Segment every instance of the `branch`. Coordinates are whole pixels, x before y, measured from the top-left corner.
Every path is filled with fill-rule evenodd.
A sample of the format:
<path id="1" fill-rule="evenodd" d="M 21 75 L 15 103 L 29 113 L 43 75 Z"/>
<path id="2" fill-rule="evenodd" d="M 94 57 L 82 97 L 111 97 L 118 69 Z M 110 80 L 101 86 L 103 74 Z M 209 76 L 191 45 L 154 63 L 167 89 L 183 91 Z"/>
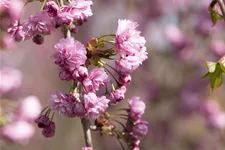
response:
<path id="1" fill-rule="evenodd" d="M 91 147 L 93 147 L 91 135 L 90 123 L 89 119 L 83 118 L 81 118 L 82 128 L 83 126 L 84 135 L 86 146 Z M 62 26 L 62 31 L 64 35 L 64 38 L 71 37 L 71 33 L 68 27 L 69 26 Z M 63 5 L 64 1 L 65 0 L 61 0 L 59 1 L 61 6 Z"/>
<path id="2" fill-rule="evenodd" d="M 89 119 L 83 118 L 82 117 L 81 122 L 83 127 L 84 135 L 86 146 L 91 147 L 93 147 L 91 135 L 90 123 Z"/>
<path id="3" fill-rule="evenodd" d="M 225 22 L 225 5 L 223 0 L 217 0 L 218 3 L 221 11 L 223 15 L 224 19 Z"/>

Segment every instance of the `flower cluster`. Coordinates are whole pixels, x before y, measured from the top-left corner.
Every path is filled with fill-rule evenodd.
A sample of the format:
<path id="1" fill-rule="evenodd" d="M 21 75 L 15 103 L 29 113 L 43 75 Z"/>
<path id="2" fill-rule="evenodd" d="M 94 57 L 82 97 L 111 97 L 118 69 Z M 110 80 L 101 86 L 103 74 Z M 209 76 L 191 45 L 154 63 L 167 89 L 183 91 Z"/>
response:
<path id="1" fill-rule="evenodd" d="M 144 115 L 145 107 L 146 107 L 144 102 L 139 99 L 141 98 L 137 97 L 133 97 L 133 98 L 129 100 L 129 116 L 126 127 L 127 128 L 126 135 L 129 142 L 131 148 L 135 150 L 138 150 L 139 148 L 139 144 L 140 142 L 139 137 L 144 136 L 147 134 L 148 130 L 148 122 L 143 120 L 141 120 L 143 113 Z"/>
<path id="2" fill-rule="evenodd" d="M 20 87 L 21 83 L 22 75 L 19 71 L 12 68 L 4 68 L 4 69 L 0 71 L 0 76 L 1 80 L 0 85 L 1 106 L 0 107 L 0 137 L 8 141 L 16 142 L 19 143 L 23 143 L 28 141 L 34 134 L 35 130 L 32 124 L 32 121 L 36 119 L 39 115 L 41 110 L 41 105 L 37 97 L 33 96 L 32 95 L 24 98 L 18 101 L 14 101 L 6 99 L 4 95 L 9 94 L 13 91 L 14 91 Z M 10 107 L 10 109 L 6 108 Z"/>
<path id="3" fill-rule="evenodd" d="M 49 99 L 50 105 L 44 109 L 39 117 L 35 121 L 38 127 L 42 129 L 42 134 L 46 137 L 54 137 L 56 126 L 53 121 L 54 113 L 62 114 L 70 118 L 79 117 L 83 119 L 95 121 L 96 129 L 111 136 L 116 136 L 119 132 L 114 125 L 108 122 L 114 116 L 109 114 L 105 111 L 112 105 L 115 105 L 124 99 L 127 90 L 126 85 L 131 82 L 131 73 L 138 68 L 147 57 L 147 51 L 145 46 L 146 40 L 137 29 L 138 23 L 128 20 L 119 20 L 117 29 L 115 34 L 109 34 L 94 38 L 89 41 L 86 46 L 76 39 L 68 32 L 72 32 L 84 23 L 92 14 L 91 6 L 94 4 L 91 0 L 72 0 L 65 4 L 61 1 L 43 1 L 41 11 L 25 20 L 21 22 L 17 19 L 13 22 L 8 30 L 8 32 L 15 41 L 20 42 L 31 38 L 35 44 L 42 44 L 44 41 L 44 36 L 50 34 L 55 28 L 61 28 L 65 37 L 61 39 L 55 46 L 55 51 L 53 55 L 54 62 L 59 68 L 59 76 L 61 80 L 66 80 L 71 82 L 70 90 L 67 94 L 60 91 L 53 93 Z M 134 144 L 134 138 L 136 145 L 131 147 L 138 147 L 138 137 L 146 135 L 147 131 L 147 122 L 140 120 L 145 110 L 145 105 L 138 97 L 134 97 L 129 101 L 130 111 L 127 119 L 131 127 L 130 131 L 123 131 L 120 133 L 129 133 L 131 137 L 132 141 L 128 140 L 128 144 Z M 83 150 L 92 149 L 89 147 L 82 147 Z M 26 113 L 22 113 L 21 116 L 26 116 Z"/>
<path id="4" fill-rule="evenodd" d="M 49 1 L 44 5 L 43 10 L 34 15 L 32 15 L 26 20 L 24 20 L 21 24 L 16 18 L 8 30 L 8 32 L 15 41 L 19 42 L 32 38 L 34 43 L 38 44 L 42 44 L 44 41 L 44 37 L 42 36 L 48 35 L 56 28 L 60 27 L 64 25 L 71 25 L 71 30 L 75 27 L 80 25 L 82 21 L 87 20 L 88 17 L 92 15 L 91 7 L 92 3 L 92 1 L 75 0 L 72 0 L 70 4 L 68 5 L 59 6 L 55 1 Z"/>

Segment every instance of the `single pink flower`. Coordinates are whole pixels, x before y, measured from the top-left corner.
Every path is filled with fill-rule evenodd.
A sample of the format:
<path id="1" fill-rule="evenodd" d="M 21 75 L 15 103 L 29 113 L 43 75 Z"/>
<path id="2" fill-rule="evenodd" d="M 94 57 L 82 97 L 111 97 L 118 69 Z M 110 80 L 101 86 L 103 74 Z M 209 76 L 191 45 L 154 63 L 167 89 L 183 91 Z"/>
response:
<path id="1" fill-rule="evenodd" d="M 134 136 L 143 136 L 147 134 L 148 130 L 148 122 L 146 121 L 141 120 L 140 122 L 133 127 L 133 132 Z"/>
<path id="2" fill-rule="evenodd" d="M 62 8 L 62 12 L 66 12 L 71 13 L 69 14 L 73 17 L 74 21 L 81 19 L 82 20 L 86 19 L 88 17 L 92 16 L 93 14 L 91 10 L 91 5 L 92 7 L 93 3 L 91 0 L 71 0 L 73 1 L 69 4 L 71 5 L 63 5 Z"/>
<path id="3" fill-rule="evenodd" d="M 73 16 L 68 12 L 61 12 L 57 15 L 56 19 L 56 23 L 58 26 L 63 25 L 71 25 L 73 21 Z"/>
<path id="4" fill-rule="evenodd" d="M 49 100 L 51 104 L 50 108 L 53 110 L 54 110 L 59 114 L 63 114 L 69 117 L 73 117 L 74 113 L 73 115 L 73 109 L 74 101 L 72 100 L 67 96 L 63 93 L 59 91 L 55 92 L 57 93 L 52 94 Z"/>
<path id="5" fill-rule="evenodd" d="M 8 32 L 15 41 L 20 42 L 25 40 L 25 32 L 23 30 L 23 26 L 19 25 L 18 22 L 19 21 L 15 21 L 12 26 L 8 29 Z"/>
<path id="6" fill-rule="evenodd" d="M 25 121 L 21 120 L 19 120 L 17 121 L 12 123 L 5 126 L 1 128 L 1 133 L 5 138 L 14 142 L 18 142 L 21 143 L 26 142 L 33 136 L 35 131 L 33 126 L 29 123 Z"/>
<path id="7" fill-rule="evenodd" d="M 71 37 L 72 38 L 61 39 L 55 46 L 56 51 L 55 52 L 53 56 L 54 58 L 54 62 L 60 66 L 63 70 L 73 71 L 77 68 L 84 64 L 86 60 L 87 59 L 86 54 L 87 53 L 85 48 L 83 44 L 82 44 L 78 41 Z"/>
<path id="8" fill-rule="evenodd" d="M 126 57 L 116 61 L 115 67 L 117 71 L 118 71 L 122 74 L 129 74 L 138 68 L 139 66 L 142 62 L 140 61 L 138 57 L 134 56 L 130 56 Z"/>
<path id="9" fill-rule="evenodd" d="M 127 90 L 125 86 L 121 86 L 121 87 L 113 91 L 109 94 L 110 104 L 117 104 L 117 103 L 125 98 L 125 94 Z"/>
<path id="10" fill-rule="evenodd" d="M 26 37 L 27 39 L 34 36 L 38 34 L 45 35 L 47 35 L 51 33 L 51 32 L 55 27 L 55 22 L 48 14 L 45 10 L 43 10 L 37 13 L 37 14 L 33 16 L 31 15 L 28 20 L 26 20 L 21 24 L 23 27 L 24 32 L 26 33 Z"/>
<path id="11" fill-rule="evenodd" d="M 106 96 L 98 97 L 97 97 L 95 93 L 89 93 L 84 95 L 84 102 L 85 108 L 87 111 L 87 116 L 94 120 L 95 119 L 99 116 L 98 115 L 102 113 L 108 108 L 108 104 L 110 100 L 105 97 Z"/>
<path id="12" fill-rule="evenodd" d="M 38 98 L 34 96 L 29 96 L 24 99 L 20 101 L 19 116 L 20 117 L 26 120 L 34 120 L 38 118 L 41 112 L 41 105 Z"/>
<path id="13" fill-rule="evenodd" d="M 129 114 L 130 119 L 133 123 L 137 123 L 141 121 L 140 120 L 142 116 L 144 113 L 146 107 L 144 102 L 139 99 L 141 98 L 137 97 L 134 97 L 130 99 L 129 102 L 130 111 Z"/>
<path id="14" fill-rule="evenodd" d="M 89 76 L 88 75 L 88 71 L 87 67 L 81 66 L 78 67 L 78 68 L 74 70 L 72 75 L 74 80 L 83 81 L 85 77 Z"/>
<path id="15" fill-rule="evenodd" d="M 0 70 L 0 80 L 1 78 L 0 87 L 0 95 L 2 95 L 3 94 L 19 88 L 21 86 L 22 78 L 22 73 L 20 71 L 13 68 L 2 68 L 4 69 Z"/>
<path id="16" fill-rule="evenodd" d="M 83 81 L 83 84 L 85 88 L 87 91 L 88 92 L 94 92 L 99 90 L 99 87 L 103 86 L 110 81 L 110 78 L 109 77 L 103 68 L 98 68 L 100 69 L 93 69 Z"/>
<path id="17" fill-rule="evenodd" d="M 146 42 L 145 38 L 141 36 L 140 35 L 141 32 L 136 30 L 136 27 L 139 25 L 135 22 L 133 22 L 129 20 L 119 20 L 118 23 L 118 25 L 116 33 L 115 42 L 115 46 L 117 50 L 121 57 L 131 56 L 141 51 L 143 48 Z M 146 49 L 145 47 L 144 49 Z"/>
<path id="18" fill-rule="evenodd" d="M 61 69 L 59 73 L 59 76 L 61 80 L 72 80 L 73 79 L 70 71 L 65 70 Z"/>

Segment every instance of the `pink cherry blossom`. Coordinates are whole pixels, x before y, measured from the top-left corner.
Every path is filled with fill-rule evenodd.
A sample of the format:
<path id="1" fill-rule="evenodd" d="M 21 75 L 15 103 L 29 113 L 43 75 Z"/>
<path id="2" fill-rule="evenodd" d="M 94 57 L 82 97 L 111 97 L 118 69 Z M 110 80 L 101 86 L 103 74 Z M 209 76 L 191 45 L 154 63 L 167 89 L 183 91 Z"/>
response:
<path id="1" fill-rule="evenodd" d="M 45 10 L 46 10 L 49 16 L 52 17 L 56 17 L 60 11 L 58 6 L 55 1 L 49 1 L 45 4 L 44 9 Z"/>
<path id="2" fill-rule="evenodd" d="M 134 97 L 129 100 L 129 104 L 130 110 L 129 115 L 132 122 L 136 123 L 140 122 L 140 120 L 142 116 L 144 113 L 146 107 L 144 102 L 139 99 L 141 98 L 137 97 Z"/>
<path id="3" fill-rule="evenodd" d="M 37 119 L 40 114 L 41 110 L 41 105 L 38 98 L 34 96 L 29 96 L 24 99 L 20 101 L 19 116 L 20 117 L 27 120 L 33 120 Z"/>
<path id="4" fill-rule="evenodd" d="M 70 14 L 73 18 L 75 21 L 80 19 L 83 20 L 93 15 L 91 9 L 91 7 L 93 3 L 91 0 L 71 0 L 73 1 L 69 4 L 71 5 L 66 5 L 62 6 L 62 12 L 66 12 L 70 13 Z"/>
<path id="5" fill-rule="evenodd" d="M 211 127 L 220 129 L 224 129 L 225 127 L 225 112 L 220 112 L 216 114 L 215 115 L 210 117 L 211 118 L 206 118 L 208 119 L 207 122 L 210 128 Z"/>
<path id="6" fill-rule="evenodd" d="M 111 92 L 109 96 L 110 100 L 110 104 L 117 104 L 117 103 L 125 98 L 125 94 L 127 90 L 125 86 L 121 86 L 121 87 Z"/>
<path id="7" fill-rule="evenodd" d="M 148 130 L 148 122 L 146 121 L 142 121 L 144 120 L 141 121 L 133 127 L 133 134 L 136 136 L 143 136 L 147 134 Z"/>
<path id="8" fill-rule="evenodd" d="M 135 54 L 141 51 L 141 49 L 146 46 L 144 46 L 146 42 L 145 38 L 141 36 L 140 35 L 141 32 L 136 30 L 136 27 L 139 25 L 135 22 L 133 22 L 129 20 L 119 20 L 118 23 L 118 27 L 116 33 L 115 42 L 115 46 L 119 53 L 121 57 L 125 57 L 128 55 L 130 56 Z"/>
<path id="9" fill-rule="evenodd" d="M 54 58 L 54 62 L 60 66 L 63 70 L 73 71 L 81 65 L 83 65 L 87 59 L 86 54 L 87 53 L 85 48 L 83 44 L 82 44 L 78 41 L 71 37 L 71 38 L 64 38 L 59 41 L 55 46 L 56 51 L 55 52 L 53 56 Z"/>
<path id="10" fill-rule="evenodd" d="M 73 107 L 74 101 L 73 101 L 67 96 L 63 93 L 59 91 L 55 92 L 57 93 L 52 94 L 49 100 L 51 104 L 50 108 L 53 110 L 54 110 L 59 114 L 63 114 L 69 117 L 73 117 Z"/>
<path id="11" fill-rule="evenodd" d="M 71 80 L 72 78 L 71 72 L 66 70 L 61 69 L 59 73 L 59 76 L 61 80 Z"/>
<path id="12" fill-rule="evenodd" d="M 87 92 L 94 92 L 99 90 L 99 87 L 104 86 L 108 81 L 109 83 L 110 79 L 109 77 L 103 68 L 98 68 L 100 69 L 93 69 L 83 81 L 83 84 Z"/>
<path id="13" fill-rule="evenodd" d="M 19 120 L 17 121 L 16 121 L 1 128 L 1 132 L 2 136 L 9 140 L 14 141 L 12 142 L 17 142 L 22 143 L 26 142 L 33 136 L 35 131 L 33 126 L 29 123 L 27 121 Z"/>
<path id="14" fill-rule="evenodd" d="M 108 104 L 110 100 L 105 97 L 106 96 L 97 97 L 95 93 L 89 93 L 84 95 L 84 101 L 85 107 L 87 111 L 87 116 L 91 118 L 91 119 L 95 119 L 97 118 L 99 114 L 103 113 L 108 107 Z"/>
<path id="15" fill-rule="evenodd" d="M 115 66 L 116 70 L 123 74 L 129 74 L 138 68 L 141 63 L 141 62 L 138 57 L 134 56 L 129 56 L 124 58 L 123 58 L 119 60 L 117 60 Z"/>
<path id="16" fill-rule="evenodd" d="M 23 30 L 23 26 L 19 25 L 18 22 L 19 21 L 15 21 L 12 26 L 8 29 L 8 32 L 15 41 L 20 42 L 25 40 L 25 32 Z"/>
<path id="17" fill-rule="evenodd" d="M 1 80 L 0 85 L 0 95 L 2 95 L 3 94 L 19 88 L 21 86 L 22 78 L 22 73 L 20 71 L 13 68 L 2 68 L 4 69 L 0 70 L 0 76 Z"/>
<path id="18" fill-rule="evenodd" d="M 25 31 L 27 39 L 34 36 L 38 34 L 46 35 L 50 34 L 53 29 L 55 28 L 55 23 L 54 19 L 49 16 L 47 12 L 48 11 L 42 10 L 35 15 L 31 15 L 28 20 L 25 20 L 21 25 L 23 26 L 23 30 Z"/>
<path id="19" fill-rule="evenodd" d="M 71 25 L 71 24 L 73 21 L 73 16 L 68 12 L 60 12 L 56 18 L 56 24 L 60 26 L 61 25 Z"/>
<path id="20" fill-rule="evenodd" d="M 88 73 L 88 69 L 87 68 L 83 66 L 79 66 L 76 70 L 75 69 L 72 75 L 74 77 L 72 78 L 79 81 L 83 81 L 86 76 L 87 78 Z"/>

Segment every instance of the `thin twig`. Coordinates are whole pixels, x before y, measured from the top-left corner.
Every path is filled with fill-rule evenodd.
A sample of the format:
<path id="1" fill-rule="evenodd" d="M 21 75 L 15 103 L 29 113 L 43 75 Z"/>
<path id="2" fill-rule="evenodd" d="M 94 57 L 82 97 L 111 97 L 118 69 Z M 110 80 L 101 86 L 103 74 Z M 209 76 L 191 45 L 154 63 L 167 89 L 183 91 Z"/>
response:
<path id="1" fill-rule="evenodd" d="M 218 3 L 221 11 L 223 15 L 224 19 L 225 22 L 225 5 L 223 0 L 217 0 Z"/>
<path id="2" fill-rule="evenodd" d="M 93 148 L 92 140 L 91 135 L 90 123 L 89 119 L 83 118 L 81 118 L 81 121 L 84 133 L 85 142 L 87 147 L 91 147 Z M 64 38 L 66 38 L 71 37 L 71 33 L 68 27 L 67 26 L 63 26 L 62 29 L 63 35 L 64 33 Z M 64 1 L 65 0 L 61 0 L 59 1 L 61 6 L 63 5 Z"/>

